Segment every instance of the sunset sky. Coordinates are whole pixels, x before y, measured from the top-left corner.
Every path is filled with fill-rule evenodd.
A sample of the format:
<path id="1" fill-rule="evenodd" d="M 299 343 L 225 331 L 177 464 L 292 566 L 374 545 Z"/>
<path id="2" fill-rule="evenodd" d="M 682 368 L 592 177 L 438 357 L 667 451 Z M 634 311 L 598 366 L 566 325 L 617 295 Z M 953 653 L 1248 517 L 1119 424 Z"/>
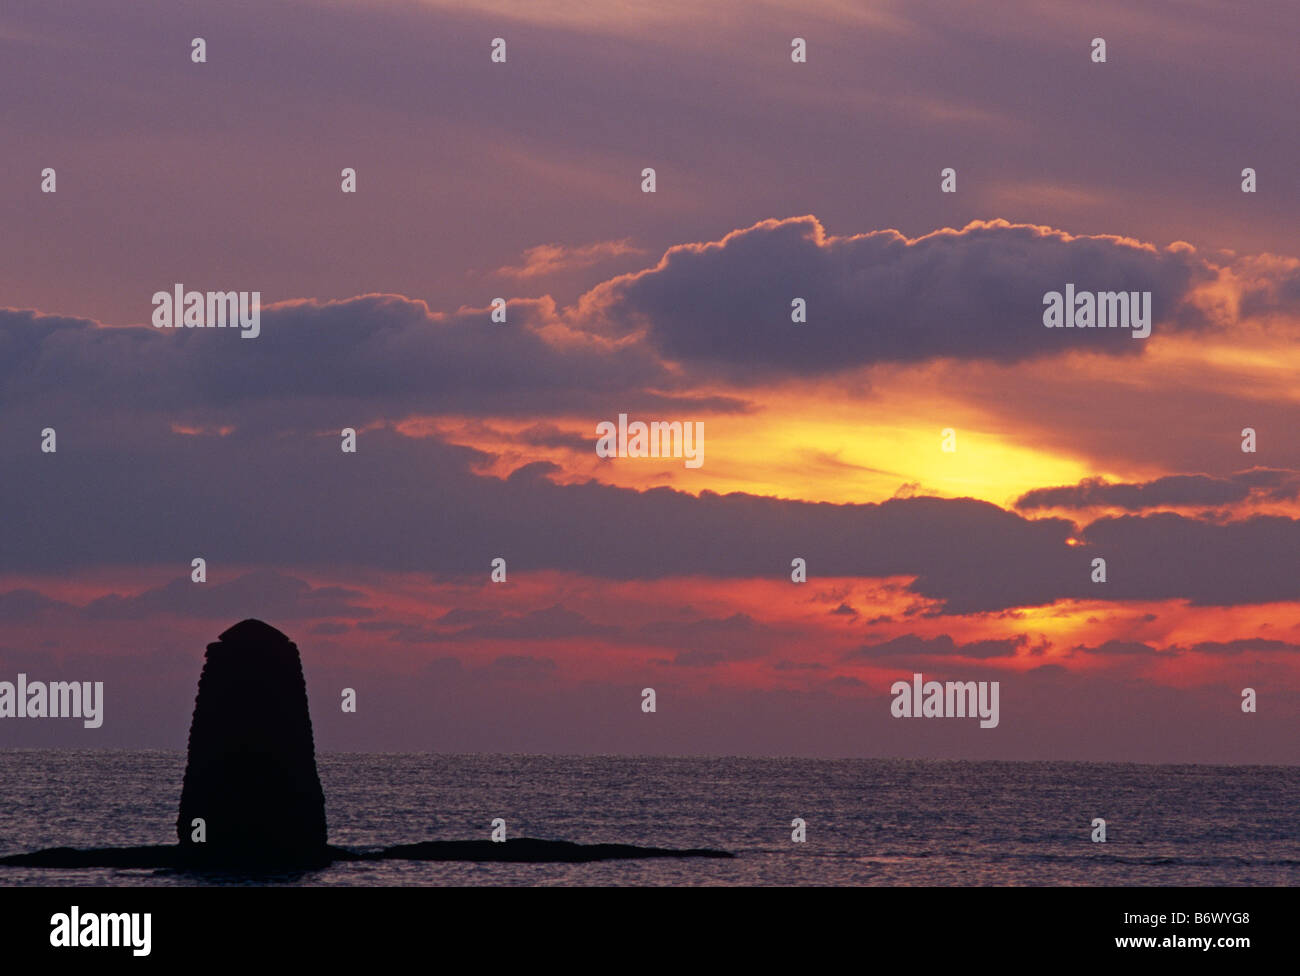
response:
<path id="1" fill-rule="evenodd" d="M 240 618 L 264 618 L 301 648 L 319 749 L 928 757 L 1300 763 L 1300 208 L 1295 49 L 1300 9 L 1294 2 L 1008 3 L 818 1 L 588 4 L 576 0 L 202 3 L 11 0 L 0 16 L 0 679 L 104 680 L 103 728 L 56 721 L 0 721 L 0 746 L 183 747 L 204 646 Z M 889 686 L 912 677 L 1000 681 L 1001 724 L 891 719 Z M 261 335 L 151 327 L 153 293 L 186 289 L 261 291 Z M 1152 292 L 1153 331 L 1044 329 L 1042 295 L 1075 287 Z M 704 424 L 704 461 L 597 457 L 596 425 L 619 418 Z M 340 712 L 341 688 L 357 689 L 358 713 Z M 807 39 L 808 63 L 790 61 L 792 37 Z M 343 427 L 359 431 L 355 455 L 339 450 Z M 193 557 L 207 559 L 208 582 L 189 581 Z M 357 193 L 339 192 L 343 167 L 357 170 Z M 807 324 L 790 322 L 792 298 L 807 300 Z M 207 40 L 207 63 L 190 61 L 191 38 Z M 791 582 L 792 558 L 807 559 L 808 582 Z M 943 168 L 956 169 L 957 193 L 939 192 Z M 507 560 L 508 582 L 489 581 L 493 558 Z M 1257 689 L 1258 713 L 1242 714 L 1244 687 Z M 489 321 L 496 296 L 507 298 L 507 323 Z M 488 58 L 494 37 L 507 41 L 506 64 Z M 1106 39 L 1107 63 L 1090 60 L 1092 38 Z M 644 687 L 657 689 L 657 712 L 640 711 Z M 39 189 L 45 167 L 57 170 L 57 193 Z M 45 427 L 57 430 L 57 453 L 40 451 Z M 1242 193 L 1243 168 L 1257 171 L 1258 192 Z M 656 193 L 641 192 L 643 167 L 656 169 Z M 1095 557 L 1107 560 L 1107 583 L 1090 580 Z"/>

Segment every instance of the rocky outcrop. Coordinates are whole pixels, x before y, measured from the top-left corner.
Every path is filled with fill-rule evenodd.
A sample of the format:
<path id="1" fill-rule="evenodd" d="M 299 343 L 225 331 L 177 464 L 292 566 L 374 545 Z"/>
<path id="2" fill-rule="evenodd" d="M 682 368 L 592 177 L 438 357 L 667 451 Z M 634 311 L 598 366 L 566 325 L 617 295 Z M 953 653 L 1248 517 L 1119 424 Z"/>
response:
<path id="1" fill-rule="evenodd" d="M 260 621 L 248 619 L 224 631 L 216 643 L 209 644 L 199 684 L 188 742 L 188 757 L 177 822 L 177 837 L 188 859 L 227 865 L 245 863 L 301 863 L 321 860 L 327 841 L 324 798 L 316 767 L 311 723 L 299 650 L 283 633 Z M 202 820 L 205 841 L 196 841 L 196 820 Z"/>
<path id="2" fill-rule="evenodd" d="M 731 858 L 728 852 L 706 849 L 677 850 L 620 844 L 591 844 L 524 838 L 497 843 L 487 840 L 421 842 L 365 851 L 328 846 L 323 793 L 318 775 L 305 684 L 298 649 L 283 633 L 260 621 L 248 619 L 224 631 L 217 642 L 208 645 L 194 709 L 177 824 L 178 845 L 77 849 L 62 847 L 0 857 L 0 865 L 51 868 L 148 868 L 257 877 L 272 872 L 313 870 L 338 861 L 412 860 L 423 861 L 571 862 L 670 857 Z M 202 820 L 204 841 L 196 840 L 196 820 Z"/>

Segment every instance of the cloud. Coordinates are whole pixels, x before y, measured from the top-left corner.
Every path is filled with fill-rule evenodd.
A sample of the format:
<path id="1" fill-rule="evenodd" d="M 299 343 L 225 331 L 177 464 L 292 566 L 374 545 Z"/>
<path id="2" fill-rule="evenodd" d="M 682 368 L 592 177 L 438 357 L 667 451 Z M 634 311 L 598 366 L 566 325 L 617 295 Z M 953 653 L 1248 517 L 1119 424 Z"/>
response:
<path id="1" fill-rule="evenodd" d="M 1216 655 L 1230 655 L 1244 653 L 1300 653 L 1300 645 L 1274 639 L 1252 638 L 1241 638 L 1228 641 L 1202 641 L 1189 646 L 1171 645 L 1160 648 L 1144 642 L 1109 640 L 1095 646 L 1077 645 L 1072 649 L 1077 652 L 1101 655 L 1173 656 L 1185 654 L 1189 652 Z"/>
<path id="2" fill-rule="evenodd" d="M 1300 259 L 1270 255 L 1255 255 L 1239 258 L 1234 267 L 1234 273 L 1242 287 L 1237 311 L 1243 316 L 1266 318 L 1281 313 L 1293 313 L 1300 303 Z"/>
<path id="3" fill-rule="evenodd" d="M 422 301 L 377 293 L 334 302 L 298 301 L 264 307 L 260 337 L 244 341 L 232 330 L 106 328 L 91 320 L 42 315 L 31 310 L 0 309 L 0 407 L 60 419 L 94 416 L 110 401 L 118 411 L 136 411 L 156 417 L 170 432 L 173 423 L 194 430 L 219 429 L 235 421 L 267 427 L 319 429 L 324 415 L 349 418 L 351 426 L 417 413 L 469 413 L 534 416 L 543 411 L 604 411 L 612 394 L 629 410 L 690 406 L 697 410 L 737 410 L 742 402 L 717 395 L 694 397 L 648 348 L 555 329 L 554 307 L 549 300 L 511 300 L 506 324 L 491 323 L 486 309 L 435 315 Z"/>
<path id="4" fill-rule="evenodd" d="M 1151 645 L 1141 642 L 1116 640 L 1112 639 L 1095 646 L 1077 645 L 1072 649 L 1077 652 L 1107 656 L 1123 656 L 1134 655 L 1138 656 L 1155 655 L 1163 653 L 1178 653 L 1177 648 L 1169 648 L 1163 651 Z"/>
<path id="5" fill-rule="evenodd" d="M 460 441 L 480 439 L 490 443 L 504 443 L 546 448 L 560 448 L 590 454 L 593 449 L 594 436 L 588 436 L 564 430 L 550 422 L 539 422 L 517 431 L 507 431 L 483 421 L 469 420 L 458 426 L 455 438 Z"/>
<path id="6" fill-rule="evenodd" d="M 1134 511 L 1162 507 L 1193 506 L 1221 506 L 1243 501 L 1252 495 L 1271 501 L 1294 500 L 1300 493 L 1300 472 L 1283 469 L 1254 468 L 1225 478 L 1202 475 L 1172 475 L 1141 483 L 1109 483 L 1101 478 L 1083 479 L 1077 485 L 1041 488 L 1029 491 L 1016 500 L 1015 507 L 1021 511 L 1052 508 L 1114 507 Z"/>
<path id="7" fill-rule="evenodd" d="M 539 641 L 591 637 L 614 637 L 621 631 L 615 626 L 597 624 L 582 614 L 557 605 L 522 613 L 485 610 L 453 609 L 437 618 L 435 628 L 396 621 L 380 621 L 358 624 L 358 628 L 391 634 L 390 640 L 406 643 L 443 643 L 488 640 Z M 452 625 L 457 629 L 444 629 Z"/>
<path id="8" fill-rule="evenodd" d="M 1197 653 L 1220 654 L 1234 654 L 1248 652 L 1258 652 L 1270 653 L 1274 652 L 1293 653 L 1300 652 L 1300 645 L 1273 639 L 1251 638 L 1244 638 L 1228 641 L 1206 641 L 1193 644 L 1190 649 Z"/>
<path id="9" fill-rule="evenodd" d="M 590 267 L 618 257 L 645 254 L 644 249 L 633 246 L 629 238 L 620 240 L 605 241 L 576 247 L 570 247 L 556 243 L 538 245 L 524 251 L 523 262 L 520 266 L 507 266 L 497 269 L 498 274 L 519 278 L 531 278 Z"/>
<path id="10" fill-rule="evenodd" d="M 1187 300 L 1194 286 L 1212 278 L 1216 272 L 1185 243 L 1162 249 L 1116 236 L 1076 236 L 1052 228 L 997 220 L 972 222 L 959 230 L 944 228 L 911 240 L 893 229 L 846 237 L 828 235 L 816 216 L 761 221 L 715 241 L 672 246 L 654 268 L 612 279 L 587 293 L 578 304 L 578 317 L 590 327 L 621 336 L 642 331 L 666 359 L 705 366 L 739 379 L 787 375 L 816 375 L 878 363 L 910 363 L 945 357 L 1009 363 L 1076 350 L 1135 357 L 1144 347 L 1125 330 L 1046 329 L 1042 324 L 1043 295 L 1072 283 L 1081 291 L 1152 291 L 1153 334 L 1205 327 L 1209 321 Z M 807 301 L 807 324 L 791 323 L 791 303 L 796 296 Z"/>
<path id="11" fill-rule="evenodd" d="M 954 197 L 937 192 L 939 160 L 958 139 L 969 163 L 956 201 L 974 212 L 1056 223 L 1074 218 L 1075 194 L 1060 205 L 1037 190 L 1043 179 L 1100 197 L 1089 226 L 1157 228 L 1170 240 L 1197 234 L 1219 247 L 1292 240 L 1300 200 L 1273 176 L 1297 156 L 1299 134 L 1274 123 L 1288 112 L 1296 13 L 1291 3 L 1258 4 L 1248 19 L 1204 6 L 1179 26 L 1168 2 L 1134 14 L 1134 4 L 1102 0 L 1067 11 L 1035 0 L 1016 0 L 1004 21 L 993 25 L 978 7 L 933 2 L 794 4 L 752 18 L 742 2 L 592 9 L 584 4 L 459 3 L 210 5 L 203 22 L 230 111 L 202 129 L 177 127 L 193 102 L 196 66 L 158 55 L 168 40 L 194 28 L 192 11 L 166 0 L 143 0 L 110 8 L 90 0 L 54 5 L 22 0 L 0 10 L 0 28 L 10 40 L 0 61 L 0 88 L 32 95 L 8 106 L 14 166 L 43 166 L 42 153 L 80 159 L 126 132 L 132 138 L 74 180 L 79 192 L 113 196 L 119 207 L 55 221 L 42 194 L 10 198 L 12 224 L 44 228 L 51 252 L 67 255 L 81 273 L 66 275 L 67 261 L 34 263 L 19 234 L 0 240 L 0 291 L 23 304 L 76 310 L 117 324 L 142 321 L 140 308 L 162 270 L 216 268 L 277 298 L 375 287 L 461 302 L 467 266 L 495 268 L 537 241 L 596 241 L 622 236 L 635 218 L 638 241 L 707 240 L 737 214 L 789 214 L 791 172 L 829 227 L 873 213 L 883 225 L 927 230 L 950 219 Z M 1072 38 L 1100 21 L 1120 25 L 1128 49 L 1151 52 L 1119 74 L 1072 62 Z M 304 168 L 302 131 L 313 132 L 313 157 L 357 164 L 367 222 L 339 225 L 321 201 L 339 198 L 337 165 Z M 1259 132 L 1272 133 L 1257 157 L 1262 205 L 1241 221 L 1243 200 L 1221 191 L 1242 168 L 1239 147 L 1253 145 Z M 1075 120 L 1058 106 L 1077 103 L 1082 90 L 1090 111 L 1107 111 L 1110 158 L 1079 150 Z M 479 45 L 447 43 L 449 38 L 494 36 L 511 22 L 510 65 L 490 66 Z M 632 201 L 647 145 L 654 145 L 663 185 L 649 208 Z M 205 232 L 178 221 L 121 222 L 116 214 L 184 208 Z M 811 40 L 811 63 L 792 71 L 787 40 L 797 32 Z M 1126 159 L 1172 159 L 1191 147 L 1198 165 L 1176 168 L 1126 165 Z M 231 162 L 224 149 L 234 137 L 258 147 L 257 158 Z M 863 58 L 863 37 L 906 56 Z M 1207 138 L 1200 112 L 1219 118 L 1221 139 Z M 773 43 L 774 17 L 787 18 L 792 31 Z M 1034 79 L 1036 98 L 1024 98 L 1026 77 Z"/>
<path id="12" fill-rule="evenodd" d="M 186 578 L 130 596 L 110 594 L 91 601 L 80 612 L 89 620 L 143 620 L 159 614 L 221 619 L 249 617 L 292 619 L 322 617 L 365 617 L 375 612 L 357 602 L 364 598 L 360 591 L 338 586 L 314 587 L 305 581 L 276 571 L 260 570 L 242 575 L 228 582 L 195 583 Z"/>
<path id="13" fill-rule="evenodd" d="M 456 578 L 481 574 L 493 556 L 504 555 L 513 574 L 552 570 L 625 581 L 691 576 L 746 579 L 786 579 L 792 552 L 806 558 L 811 577 L 906 577 L 909 592 L 933 602 L 927 612 L 961 614 L 1049 604 L 1059 600 L 1187 600 L 1201 606 L 1300 600 L 1300 521 L 1278 515 L 1212 521 L 1166 512 L 1100 518 L 1082 526 L 1058 517 L 1032 519 L 979 500 L 918 497 L 863 504 L 812 503 L 739 493 L 695 495 L 663 487 L 640 491 L 593 482 L 562 484 L 550 479 L 551 465 L 529 465 L 502 479 L 474 472 L 481 454 L 429 438 L 413 439 L 382 429 L 362 433 L 356 456 L 339 452 L 336 437 L 285 437 L 271 432 L 243 438 L 178 438 L 153 448 L 61 441 L 58 454 L 44 455 L 32 447 L 12 453 L 0 484 L 0 509 L 9 514 L 0 572 L 44 572 L 103 566 L 166 564 L 202 552 L 212 577 L 222 566 L 351 566 L 424 572 Z M 510 631 L 559 633 L 582 624 L 555 608 L 548 617 L 523 622 L 507 617 L 476 624 L 485 637 Z M 186 582 L 150 599 L 156 607 L 187 606 L 204 613 L 200 585 Z M 1091 560 L 1107 559 L 1108 583 L 1091 583 Z M 266 600 L 267 594 L 249 585 L 242 595 Z M 102 612 L 126 612 L 112 602 Z"/>
<path id="14" fill-rule="evenodd" d="M 17 589 L 0 593 L 0 621 L 13 622 L 33 620 L 53 613 L 64 614 L 77 609 L 74 605 L 50 598 L 39 592 L 31 589 Z"/>
<path id="15" fill-rule="evenodd" d="M 541 658 L 524 655 L 503 655 L 496 658 L 493 663 L 493 668 L 510 676 L 528 680 L 538 680 L 549 677 L 556 671 L 556 664 L 554 660 L 549 658 Z"/>
<path id="16" fill-rule="evenodd" d="M 349 624 L 341 622 L 325 621 L 314 625 L 310 628 L 309 633 L 322 636 L 337 636 L 348 632 L 351 628 Z"/>
<path id="17" fill-rule="evenodd" d="M 366 294 L 336 301 L 294 300 L 264 306 L 260 337 L 245 342 L 232 330 L 107 328 L 92 320 L 0 307 L 0 406 L 24 421 L 95 423 L 107 401 L 141 419 L 118 427 L 120 437 L 154 424 L 171 431 L 238 436 L 247 426 L 319 430 L 322 424 L 358 427 L 413 416 L 531 417 L 607 413 L 614 398 L 620 410 L 743 412 L 753 406 L 717 388 L 720 377 L 741 384 L 788 376 L 813 376 L 885 363 L 914 363 L 943 358 L 1011 363 L 1078 350 L 1135 357 L 1149 340 L 1133 340 L 1126 330 L 1044 329 L 1041 295 L 1073 281 L 1081 290 L 1152 290 L 1156 333 L 1209 327 L 1191 290 L 1220 272 L 1187 245 L 1155 246 L 1113 236 L 1076 236 L 1047 227 L 991 220 L 910 239 L 891 229 L 844 237 L 829 236 L 815 216 L 763 221 L 708 243 L 674 245 L 654 268 L 609 279 L 561 311 L 550 297 L 508 300 L 508 323 L 491 323 L 486 307 L 435 313 L 425 302 L 393 294 Z M 1290 295 L 1290 264 L 1254 261 L 1247 287 Z M 518 437 L 541 446 L 572 446 L 541 420 Z M 789 322 L 793 297 L 809 302 L 806 326 Z M 821 454 L 817 463 L 842 464 L 834 454 Z"/>
<path id="18" fill-rule="evenodd" d="M 82 606 L 52 599 L 28 588 L 0 592 L 0 619 L 11 623 L 54 614 L 61 618 L 75 616 L 85 620 L 147 620 L 159 614 L 208 619 L 226 619 L 253 616 L 278 619 L 296 619 L 326 617 L 365 617 L 375 611 L 357 602 L 363 598 L 361 591 L 337 586 L 315 587 L 300 579 L 271 570 L 257 570 L 225 582 L 194 583 L 188 577 L 132 595 L 107 594 Z M 321 624 L 314 633 L 341 633 L 348 626 Z"/>
<path id="19" fill-rule="evenodd" d="M 981 658 L 1002 657 L 1014 657 L 1018 650 L 1028 645 L 1028 637 L 1023 634 L 1003 639 L 988 639 L 959 644 L 946 634 L 928 638 L 912 634 L 907 634 L 882 642 L 863 645 L 845 656 L 845 660 L 880 658 L 941 656 Z"/>
<path id="20" fill-rule="evenodd" d="M 394 621 L 361 622 L 356 628 L 389 634 L 389 640 L 403 643 L 428 644 L 474 641 L 539 641 L 587 638 L 633 646 L 665 647 L 686 653 L 676 662 L 694 665 L 761 656 L 804 635 L 799 630 L 783 630 L 761 623 L 746 613 L 736 613 L 724 618 L 703 617 L 691 620 L 659 620 L 633 627 L 595 622 L 585 615 L 558 605 L 527 612 L 456 608 L 438 617 L 432 627 Z"/>
<path id="21" fill-rule="evenodd" d="M 1097 596 L 1126 599 L 1187 599 L 1192 605 L 1211 606 L 1289 601 L 1300 598 L 1300 520 L 1277 516 L 1256 516 L 1219 524 L 1172 513 L 1159 512 L 1144 516 L 1128 515 L 1098 519 L 1085 527 L 1081 534 L 1088 544 L 1083 554 L 1090 559 L 1100 555 L 1107 559 L 1108 583 L 1093 584 Z"/>
<path id="22" fill-rule="evenodd" d="M 727 659 L 727 655 L 721 652 L 715 651 L 690 650 L 677 653 L 672 660 L 673 666 L 690 667 L 709 667 L 724 663 Z"/>

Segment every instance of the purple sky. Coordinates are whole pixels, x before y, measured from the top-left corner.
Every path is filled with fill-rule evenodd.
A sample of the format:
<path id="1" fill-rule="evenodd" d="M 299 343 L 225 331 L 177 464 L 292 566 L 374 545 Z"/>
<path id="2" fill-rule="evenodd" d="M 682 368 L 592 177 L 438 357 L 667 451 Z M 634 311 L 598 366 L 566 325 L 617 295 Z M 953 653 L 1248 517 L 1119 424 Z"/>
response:
<path id="1" fill-rule="evenodd" d="M 890 3 L 640 3 L 595 10 L 569 0 L 399 3 L 9 2 L 0 17 L 0 487 L 0 675 L 105 680 L 107 722 L 93 734 L 60 722 L 0 722 L 0 745 L 182 746 L 204 645 L 241 617 L 262 616 L 300 644 L 321 748 L 936 756 L 1295 763 L 1300 697 L 1300 354 L 1295 40 L 1300 10 L 1293 2 L 1014 4 Z M 890 719 L 888 685 L 911 674 L 1003 682 L 1000 728 Z M 1043 330 L 1040 296 L 1065 285 L 1153 292 L 1153 337 Z M 262 336 L 149 328 L 152 295 L 174 285 L 262 293 Z M 708 462 L 596 460 L 591 430 L 619 414 L 706 423 Z M 939 430 L 953 427 L 962 447 L 953 459 L 939 453 Z M 790 328 L 789 300 L 808 297 L 808 326 Z M 508 557 L 510 583 L 488 583 L 489 559 Z M 338 713 L 339 688 L 359 689 L 358 715 Z M 338 451 L 341 427 L 361 430 L 356 456 Z M 509 326 L 489 323 L 489 302 L 509 298 Z M 1087 568 L 1102 553 L 1112 576 L 1099 591 Z M 789 583 L 791 556 L 809 559 L 809 583 Z M 661 711 L 642 715 L 639 691 L 656 686 Z M 209 560 L 209 583 L 188 581 L 194 555 Z M 1258 714 L 1238 708 L 1244 686 L 1260 689 Z M 1239 450 L 1244 426 L 1261 432 L 1258 454 Z M 58 429 L 57 454 L 37 450 L 45 426 Z M 957 169 L 957 193 L 938 192 L 942 168 Z M 38 192 L 44 167 L 57 169 L 58 193 Z M 358 193 L 340 193 L 342 168 L 357 169 Z M 794 36 L 808 39 L 808 63 L 790 62 Z M 507 39 L 508 62 L 489 61 L 492 38 Z M 207 40 L 207 64 L 189 60 L 194 36 Z M 1240 192 L 1245 166 L 1258 172 L 1258 193 Z M 657 193 L 640 192 L 645 166 L 657 169 Z M 1107 40 L 1105 65 L 1087 56 L 1096 36 Z"/>

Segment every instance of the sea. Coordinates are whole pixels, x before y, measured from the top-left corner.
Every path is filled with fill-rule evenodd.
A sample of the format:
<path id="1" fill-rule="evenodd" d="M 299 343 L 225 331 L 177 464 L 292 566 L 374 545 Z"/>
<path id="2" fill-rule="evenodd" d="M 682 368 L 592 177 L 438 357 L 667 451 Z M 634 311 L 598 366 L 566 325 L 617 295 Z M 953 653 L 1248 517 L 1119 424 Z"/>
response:
<path id="1" fill-rule="evenodd" d="M 331 844 L 363 850 L 427 840 L 487 840 L 496 817 L 506 821 L 507 840 L 518 837 L 728 850 L 735 859 L 679 858 L 564 864 L 387 861 L 338 863 L 326 869 L 281 876 L 200 875 L 158 870 L 0 868 L 0 885 L 147 886 L 201 885 L 436 886 L 1287 886 L 1300 884 L 1300 767 L 851 759 L 392 754 L 318 754 Z M 184 752 L 0 750 L 0 855 L 57 846 L 86 847 L 175 843 L 176 810 L 185 766 Z M 793 841 L 795 818 L 805 822 L 806 842 Z M 1105 843 L 1092 840 L 1098 818 L 1105 820 Z"/>

